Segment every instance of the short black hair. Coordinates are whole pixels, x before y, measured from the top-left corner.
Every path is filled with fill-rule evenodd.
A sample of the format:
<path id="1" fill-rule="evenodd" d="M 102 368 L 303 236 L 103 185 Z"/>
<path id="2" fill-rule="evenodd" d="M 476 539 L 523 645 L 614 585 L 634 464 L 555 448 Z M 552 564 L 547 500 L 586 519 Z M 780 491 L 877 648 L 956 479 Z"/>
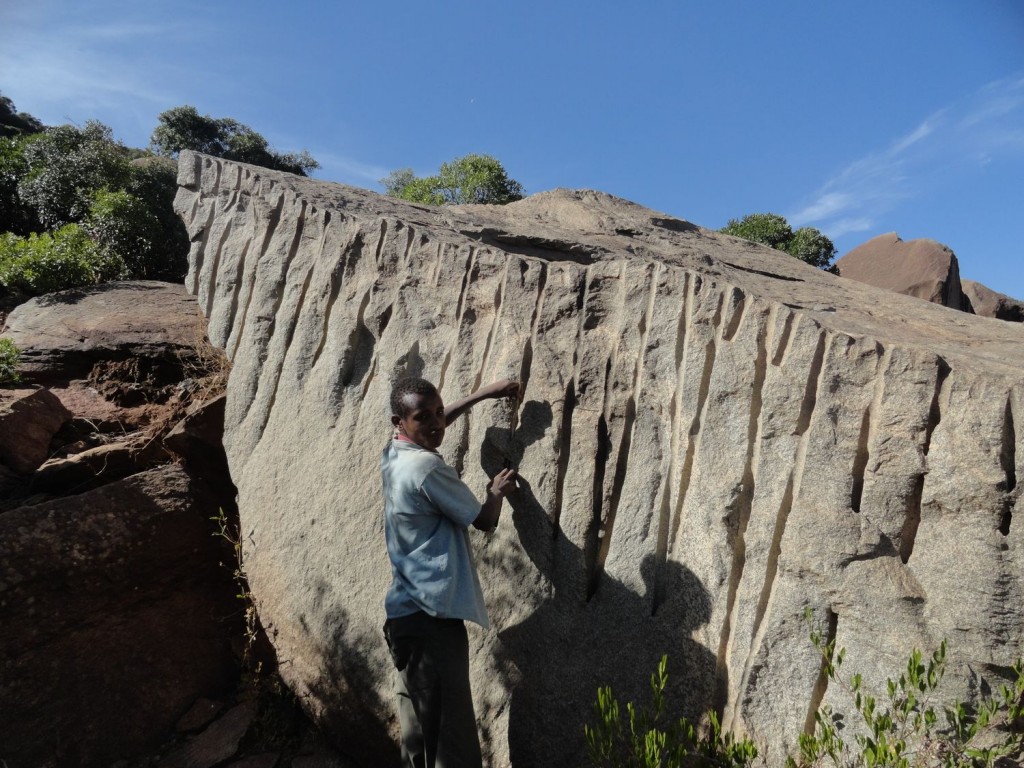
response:
<path id="1" fill-rule="evenodd" d="M 404 418 L 406 414 L 405 397 L 410 394 L 425 395 L 437 395 L 438 391 L 434 384 L 422 378 L 410 377 L 399 380 L 393 387 L 390 398 L 392 414 Z"/>

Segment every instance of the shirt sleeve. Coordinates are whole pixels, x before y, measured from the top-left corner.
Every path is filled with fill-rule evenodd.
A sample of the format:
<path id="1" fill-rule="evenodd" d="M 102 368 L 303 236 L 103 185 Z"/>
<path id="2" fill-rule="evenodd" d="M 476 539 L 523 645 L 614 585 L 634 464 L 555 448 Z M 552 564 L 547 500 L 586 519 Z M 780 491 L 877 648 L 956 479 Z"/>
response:
<path id="1" fill-rule="evenodd" d="M 469 526 L 480 513 L 481 505 L 467 485 L 460 480 L 454 469 L 446 464 L 441 463 L 426 475 L 421 486 L 421 492 L 447 517 L 464 528 Z"/>

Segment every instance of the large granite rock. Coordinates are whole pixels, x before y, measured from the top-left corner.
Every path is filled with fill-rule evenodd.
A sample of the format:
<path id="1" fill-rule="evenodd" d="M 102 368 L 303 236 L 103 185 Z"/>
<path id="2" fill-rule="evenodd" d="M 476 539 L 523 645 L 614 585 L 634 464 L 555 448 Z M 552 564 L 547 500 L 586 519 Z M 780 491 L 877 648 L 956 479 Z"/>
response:
<path id="1" fill-rule="evenodd" d="M 0 753 L 10 766 L 104 766 L 157 747 L 197 697 L 223 694 L 235 681 L 235 665 L 229 644 L 241 609 L 227 568 L 220 564 L 230 556 L 224 541 L 212 536 L 216 502 L 203 486 L 174 465 L 148 471 L 89 492 L 0 513 L 0 734 Z"/>
<path id="2" fill-rule="evenodd" d="M 930 239 L 903 240 L 894 232 L 875 237 L 850 251 L 836 262 L 842 276 L 854 280 L 960 310 L 968 308 L 962 293 L 958 262 L 952 250 L 938 242 Z"/>
<path id="3" fill-rule="evenodd" d="M 717 706 L 731 728 L 751 735 L 777 766 L 821 702 L 849 714 L 850 702 L 824 680 L 803 619 L 805 607 L 849 653 L 846 669 L 861 672 L 870 688 L 901 667 L 910 648 L 951 641 L 949 685 L 1001 674 L 1024 645 L 1024 526 L 1015 518 L 1024 453 L 1024 341 L 1019 326 L 997 324 L 823 273 L 777 251 L 703 229 L 598 192 L 558 190 L 506 206 L 427 207 L 191 153 L 182 153 L 176 204 L 192 239 L 188 285 L 208 318 L 211 338 L 233 358 L 225 414 L 225 447 L 239 495 L 247 574 L 287 682 L 336 741 L 375 766 L 394 758 L 391 672 L 380 631 L 383 595 L 391 577 L 382 535 L 377 453 L 390 437 L 387 400 L 393 381 L 410 373 L 433 379 L 449 401 L 492 379 L 513 375 L 523 380 L 524 403 L 485 402 L 454 424 L 441 451 L 475 490 L 508 461 L 519 468 L 525 483 L 494 535 L 473 535 L 493 629 L 471 629 L 471 672 L 487 758 L 493 765 L 582 765 L 583 730 L 598 684 L 611 684 L 621 697 L 642 696 L 660 654 L 668 653 L 673 705 L 690 716 Z"/>
<path id="4" fill-rule="evenodd" d="M 979 316 L 987 317 L 1015 322 L 1024 322 L 1024 302 L 995 291 L 978 282 L 964 279 L 961 282 L 964 295 L 970 303 L 972 311 Z"/>

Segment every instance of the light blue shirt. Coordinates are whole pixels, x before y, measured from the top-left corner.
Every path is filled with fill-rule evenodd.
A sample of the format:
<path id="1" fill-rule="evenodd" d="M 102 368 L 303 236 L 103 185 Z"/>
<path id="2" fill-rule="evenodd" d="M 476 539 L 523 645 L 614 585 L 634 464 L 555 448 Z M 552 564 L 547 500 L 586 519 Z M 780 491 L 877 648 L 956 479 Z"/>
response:
<path id="1" fill-rule="evenodd" d="M 481 504 L 452 468 L 436 453 L 410 442 L 394 439 L 385 447 L 381 458 L 386 542 L 394 577 L 384 602 L 387 618 L 398 618 L 421 610 L 435 617 L 471 620 L 486 628 L 488 623 L 481 589 L 466 530 L 480 512 Z"/>

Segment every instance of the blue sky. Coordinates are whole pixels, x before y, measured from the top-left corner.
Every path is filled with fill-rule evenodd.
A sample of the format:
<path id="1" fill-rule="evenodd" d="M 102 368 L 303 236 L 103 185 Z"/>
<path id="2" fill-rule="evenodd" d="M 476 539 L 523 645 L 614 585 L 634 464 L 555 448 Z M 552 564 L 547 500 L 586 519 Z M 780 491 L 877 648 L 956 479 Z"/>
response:
<path id="1" fill-rule="evenodd" d="M 825 231 L 843 252 L 878 234 L 896 230 L 905 239 L 929 237 L 949 245 L 958 254 L 962 275 L 1024 299 L 1024 0 L 866 0 L 850 3 L 780 0 L 639 2 L 561 1 L 504 3 L 477 1 L 322 3 L 71 0 L 6 0 L 0 7 L 0 91 L 48 124 L 101 119 L 128 145 L 144 146 L 162 110 L 185 103 L 218 117 L 234 117 L 264 134 L 278 151 L 307 149 L 323 163 L 317 177 L 373 188 L 388 171 L 404 166 L 429 174 L 442 162 L 471 151 L 493 154 L 530 193 L 558 187 L 593 187 L 715 229 L 748 212 L 773 211 Z"/>

